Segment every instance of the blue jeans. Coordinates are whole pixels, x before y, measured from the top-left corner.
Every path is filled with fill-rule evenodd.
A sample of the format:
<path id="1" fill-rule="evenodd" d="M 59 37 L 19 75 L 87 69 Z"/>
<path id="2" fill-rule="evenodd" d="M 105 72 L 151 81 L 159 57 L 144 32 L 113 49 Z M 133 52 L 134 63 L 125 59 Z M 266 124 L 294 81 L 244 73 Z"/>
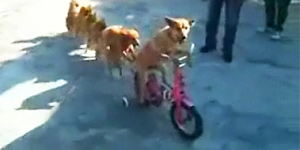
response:
<path id="1" fill-rule="evenodd" d="M 235 41 L 236 33 L 239 20 L 240 11 L 243 4 L 244 0 L 210 0 L 208 17 L 208 21 L 206 25 L 206 41 L 205 46 L 208 47 L 215 48 L 217 44 L 216 37 L 218 30 L 219 23 L 221 11 L 223 5 L 225 2 L 225 11 L 226 15 L 225 22 L 225 33 L 223 41 L 223 52 L 229 54 L 233 53 L 232 52 L 233 45 Z"/>

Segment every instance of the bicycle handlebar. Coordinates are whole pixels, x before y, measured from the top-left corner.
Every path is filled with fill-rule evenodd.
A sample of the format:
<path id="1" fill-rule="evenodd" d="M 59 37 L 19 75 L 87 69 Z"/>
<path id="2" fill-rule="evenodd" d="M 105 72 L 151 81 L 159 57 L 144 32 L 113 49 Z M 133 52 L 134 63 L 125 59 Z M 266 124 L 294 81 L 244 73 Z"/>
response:
<path id="1" fill-rule="evenodd" d="M 190 48 L 188 52 L 180 52 L 178 53 L 179 57 L 172 58 L 174 59 L 172 60 L 174 64 L 178 67 L 180 67 L 180 68 L 184 66 L 189 62 L 186 62 L 191 60 L 189 60 L 191 55 L 193 52 L 194 48 L 194 44 L 192 43 Z"/>
<path id="2" fill-rule="evenodd" d="M 173 60 L 173 62 L 176 66 L 181 68 L 182 67 L 186 65 L 186 61 L 184 60 L 187 60 L 188 56 L 187 55 L 183 55 L 185 56 L 182 56 L 178 58 L 173 58 L 172 62 Z"/>

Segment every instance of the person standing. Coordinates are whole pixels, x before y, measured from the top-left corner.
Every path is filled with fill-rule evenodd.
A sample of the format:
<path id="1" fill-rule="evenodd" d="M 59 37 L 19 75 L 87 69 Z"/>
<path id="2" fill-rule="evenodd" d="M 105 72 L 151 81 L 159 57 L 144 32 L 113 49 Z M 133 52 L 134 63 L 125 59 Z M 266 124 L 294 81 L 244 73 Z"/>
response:
<path id="1" fill-rule="evenodd" d="M 283 30 L 283 26 L 288 16 L 288 8 L 291 2 L 291 0 L 263 0 L 265 1 L 266 27 L 263 29 L 261 29 L 258 31 L 270 33 L 274 33 L 271 37 L 272 39 L 277 40 L 281 39 L 282 32 Z"/>
<path id="2" fill-rule="evenodd" d="M 216 50 L 217 43 L 216 38 L 218 32 L 218 28 L 220 19 L 221 10 L 224 3 L 225 3 L 225 34 L 223 40 L 223 47 L 222 49 L 223 53 L 222 57 L 225 62 L 230 63 L 232 60 L 232 51 L 236 36 L 237 28 L 239 21 L 239 17 L 242 5 L 243 5 L 244 1 L 245 0 L 210 0 L 209 5 L 208 20 L 206 24 L 206 35 L 205 44 L 200 50 L 200 52 L 205 53 L 210 52 Z"/>

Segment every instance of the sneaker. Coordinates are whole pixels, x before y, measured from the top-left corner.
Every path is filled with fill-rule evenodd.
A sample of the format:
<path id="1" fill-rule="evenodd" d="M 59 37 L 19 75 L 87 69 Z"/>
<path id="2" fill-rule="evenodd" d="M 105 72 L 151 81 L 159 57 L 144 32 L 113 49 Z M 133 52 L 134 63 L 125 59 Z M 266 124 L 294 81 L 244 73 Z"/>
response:
<path id="1" fill-rule="evenodd" d="M 201 53 L 206 53 L 216 50 L 216 47 L 213 47 L 203 46 L 200 50 Z"/>
<path id="2" fill-rule="evenodd" d="M 276 33 L 272 35 L 271 38 L 273 40 L 280 40 L 282 37 L 282 33 L 277 31 L 278 32 L 274 32 Z"/>
<path id="3" fill-rule="evenodd" d="M 273 33 L 274 31 L 274 29 L 270 27 L 265 27 L 267 28 L 259 28 L 258 27 L 257 32 L 264 33 Z"/>

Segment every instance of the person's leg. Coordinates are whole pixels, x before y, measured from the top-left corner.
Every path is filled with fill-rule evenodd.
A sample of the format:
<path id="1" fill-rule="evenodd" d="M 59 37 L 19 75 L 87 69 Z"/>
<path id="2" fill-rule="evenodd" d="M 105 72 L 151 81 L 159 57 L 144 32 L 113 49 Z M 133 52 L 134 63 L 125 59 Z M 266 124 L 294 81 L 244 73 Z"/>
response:
<path id="1" fill-rule="evenodd" d="M 217 40 L 216 42 L 216 37 L 218 30 L 219 23 L 221 11 L 224 0 L 210 0 L 209 5 L 208 20 L 206 24 L 206 35 L 205 46 L 200 49 L 201 52 L 208 52 L 213 50 L 216 48 Z"/>
<path id="2" fill-rule="evenodd" d="M 265 2 L 265 7 L 266 23 L 266 28 L 274 28 L 275 24 L 275 13 L 276 15 L 275 11 L 276 11 L 275 5 L 275 1 L 277 0 L 264 0 Z"/>
<path id="3" fill-rule="evenodd" d="M 225 33 L 223 41 L 223 57 L 224 61 L 229 62 L 233 61 L 232 60 L 232 53 L 233 45 L 235 42 L 235 40 L 237 28 L 239 21 L 239 17 L 242 5 L 244 1 L 245 0 L 225 0 L 226 10 L 225 9 L 226 14 L 225 23 Z"/>
<path id="4" fill-rule="evenodd" d="M 277 11 L 278 9 L 277 19 L 275 27 L 276 32 L 275 35 L 272 36 L 272 39 L 280 39 L 281 37 L 281 33 L 283 30 L 283 26 L 287 18 L 288 14 L 288 8 L 291 2 L 291 0 L 277 0 Z"/>
<path id="5" fill-rule="evenodd" d="M 283 29 L 283 25 L 285 22 L 287 18 L 288 14 L 288 8 L 291 2 L 291 0 L 277 0 L 278 13 L 277 17 L 276 28 L 277 31 L 282 31 Z"/>

